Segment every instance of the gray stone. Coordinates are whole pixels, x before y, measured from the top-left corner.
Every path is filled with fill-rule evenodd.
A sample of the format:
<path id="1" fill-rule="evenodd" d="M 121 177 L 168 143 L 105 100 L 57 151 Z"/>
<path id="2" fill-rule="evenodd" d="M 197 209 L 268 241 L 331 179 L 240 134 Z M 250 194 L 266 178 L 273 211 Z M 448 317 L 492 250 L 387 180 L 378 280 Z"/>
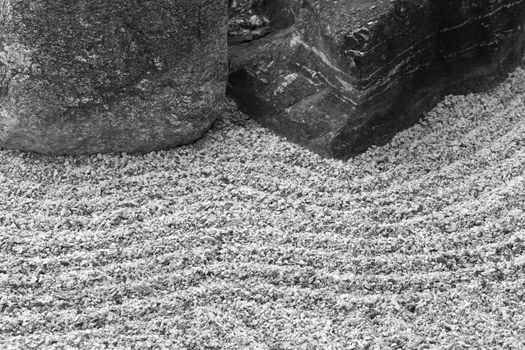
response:
<path id="1" fill-rule="evenodd" d="M 4 0 L 0 2 L 0 147 L 52 154 L 77 154 L 122 151 L 129 152 L 144 152 L 172 147 L 194 141 L 206 132 L 220 112 L 223 102 L 227 71 L 227 46 L 226 42 L 227 6 L 220 0 L 164 0 L 148 1 L 126 0 Z"/>
<path id="2" fill-rule="evenodd" d="M 250 116 L 276 132 L 325 156 L 346 158 L 366 150 L 371 144 L 383 144 L 396 132 L 412 124 L 447 94 L 472 92 L 489 88 L 520 62 L 524 49 L 525 0 L 357 0 L 353 1 L 307 0 L 232 0 L 229 9 L 230 75 L 228 92 Z"/>

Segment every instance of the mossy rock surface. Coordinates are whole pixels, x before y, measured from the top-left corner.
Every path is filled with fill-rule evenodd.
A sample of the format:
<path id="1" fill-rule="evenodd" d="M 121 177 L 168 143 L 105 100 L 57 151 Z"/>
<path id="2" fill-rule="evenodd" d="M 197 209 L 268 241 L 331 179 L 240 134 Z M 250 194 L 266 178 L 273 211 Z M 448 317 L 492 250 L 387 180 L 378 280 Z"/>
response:
<path id="1" fill-rule="evenodd" d="M 219 114 L 223 102 L 227 71 L 226 22 L 226 4 L 212 0 L 185 1 L 179 0 L 140 1 L 135 0 L 7 0 L 0 5 L 0 147 L 54 154 L 70 154 L 112 152 L 145 152 L 193 142 L 205 133 Z"/>

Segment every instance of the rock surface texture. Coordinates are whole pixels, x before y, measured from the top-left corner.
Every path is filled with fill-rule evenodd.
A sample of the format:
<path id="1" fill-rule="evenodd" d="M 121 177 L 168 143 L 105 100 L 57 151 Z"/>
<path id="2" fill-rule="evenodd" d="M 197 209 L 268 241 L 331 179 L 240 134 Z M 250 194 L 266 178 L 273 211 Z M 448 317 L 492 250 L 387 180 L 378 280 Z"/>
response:
<path id="1" fill-rule="evenodd" d="M 244 111 L 265 126 L 325 156 L 344 158 L 360 153 L 371 145 L 384 143 L 397 131 L 412 124 L 447 94 L 477 91 L 491 86 L 520 62 L 524 49 L 525 0 L 358 0 L 352 1 L 308 0 L 231 0 L 229 8 L 230 77 L 228 90 Z"/>
<path id="2" fill-rule="evenodd" d="M 189 143 L 201 137 L 213 122 L 223 101 L 227 74 L 226 5 L 216 0 L 166 0 L 148 1 L 126 0 L 1 0 L 0 5 L 0 147 L 54 154 L 76 154 L 120 151 L 131 152 L 144 152 Z"/>

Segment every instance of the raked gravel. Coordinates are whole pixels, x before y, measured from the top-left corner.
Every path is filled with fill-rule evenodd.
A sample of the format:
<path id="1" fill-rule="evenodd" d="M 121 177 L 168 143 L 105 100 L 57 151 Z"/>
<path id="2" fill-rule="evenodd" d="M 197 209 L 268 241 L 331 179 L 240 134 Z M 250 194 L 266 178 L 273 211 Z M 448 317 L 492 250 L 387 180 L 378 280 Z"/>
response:
<path id="1" fill-rule="evenodd" d="M 201 141 L 183 148 L 144 155 L 109 155 L 55 158 L 8 151 L 0 151 L 0 349 L 487 349 L 525 349 L 525 70 L 519 69 L 490 93 L 448 97 L 421 123 L 397 135 L 391 143 L 345 162 L 322 158 L 285 141 L 232 111 Z"/>

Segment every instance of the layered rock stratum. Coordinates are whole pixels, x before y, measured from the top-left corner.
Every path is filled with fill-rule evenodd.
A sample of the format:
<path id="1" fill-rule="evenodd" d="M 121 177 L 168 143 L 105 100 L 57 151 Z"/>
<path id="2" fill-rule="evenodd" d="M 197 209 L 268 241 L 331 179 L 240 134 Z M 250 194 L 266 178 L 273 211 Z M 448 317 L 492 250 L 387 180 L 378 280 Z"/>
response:
<path id="1" fill-rule="evenodd" d="M 212 0 L 185 1 L 181 0 L 140 1 L 120 0 L 111 1 L 103 0 L 0 0 L 0 147 L 54 154 L 102 153 L 115 151 L 142 152 L 171 147 L 193 142 L 204 134 L 218 115 L 223 100 L 227 74 L 226 15 L 226 4 Z"/>
<path id="2" fill-rule="evenodd" d="M 230 2 L 229 40 L 230 44 L 230 71 L 229 92 L 247 114 L 276 132 L 325 156 L 344 158 L 360 153 L 371 145 L 384 143 L 396 132 L 412 124 L 447 94 L 472 92 L 489 88 L 520 62 L 524 47 L 525 0 L 505 0 L 485 1 L 431 0 L 409 1 L 399 0 L 349 1 L 314 0 L 257 1 L 234 0 Z"/>

